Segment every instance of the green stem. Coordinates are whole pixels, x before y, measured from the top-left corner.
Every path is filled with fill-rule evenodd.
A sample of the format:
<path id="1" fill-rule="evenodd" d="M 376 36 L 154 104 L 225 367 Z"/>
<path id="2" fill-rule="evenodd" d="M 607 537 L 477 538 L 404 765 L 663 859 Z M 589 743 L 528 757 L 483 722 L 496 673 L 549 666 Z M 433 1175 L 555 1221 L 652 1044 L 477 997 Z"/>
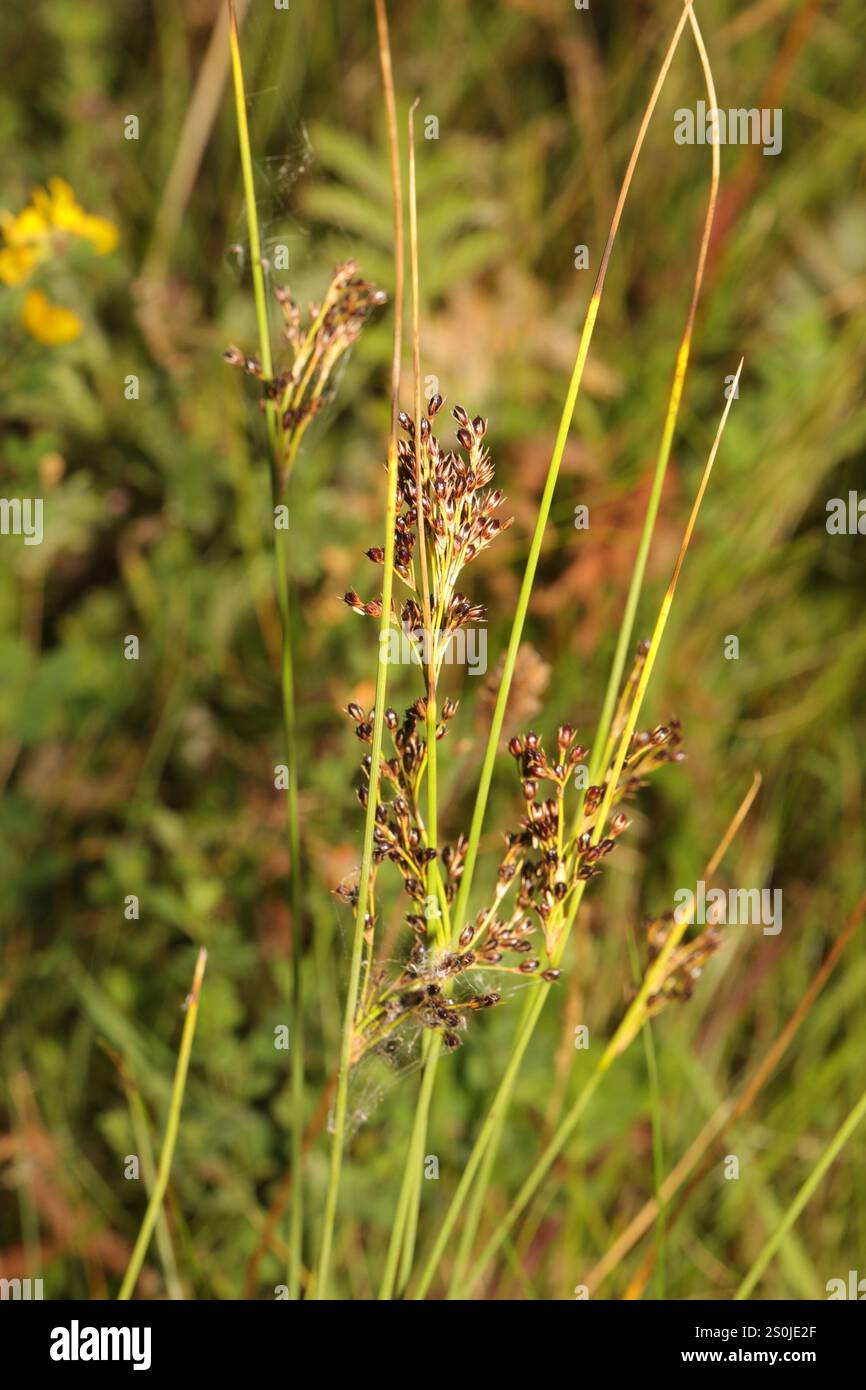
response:
<path id="1" fill-rule="evenodd" d="M 424 1268 L 413 1296 L 417 1301 L 425 1298 L 443 1253 L 450 1239 L 455 1223 L 477 1173 L 486 1147 L 497 1126 L 499 1113 L 506 1105 L 521 1064 L 526 1047 L 551 985 L 541 983 L 528 994 L 521 1026 L 504 1075 L 477 1139 Z"/>
<path id="2" fill-rule="evenodd" d="M 632 644 L 635 619 L 681 404 L 718 194 L 720 171 L 719 149 L 715 145 L 712 149 L 712 176 L 688 314 L 676 359 L 672 384 L 646 513 L 590 760 L 588 785 L 597 784 L 609 761 L 609 743 L 614 712 L 628 653 Z M 623 203 L 643 137 L 686 17 L 691 24 L 703 71 L 711 109 L 716 105 L 714 81 L 699 25 L 691 9 L 687 6 L 675 33 L 637 140 L 621 196 Z M 460 1244 L 455 1272 L 458 1278 L 462 1272 L 465 1253 L 470 1249 L 484 1201 L 502 1130 L 503 1120 L 490 1142 L 490 1151 L 481 1170 L 463 1238 Z M 572 899 L 557 960 L 557 964 L 576 918 L 585 891 L 582 883 Z M 576 810 L 575 825 L 579 822 L 583 809 L 583 797 Z M 616 215 L 610 238 L 615 235 Z M 462 920 L 455 909 L 455 922 Z M 612 246 L 609 238 L 606 256 Z M 603 279 L 604 261 L 599 279 Z"/>
<path id="3" fill-rule="evenodd" d="M 396 435 L 402 339 L 403 287 L 403 238 L 402 197 L 394 88 L 385 0 L 375 0 L 379 54 L 386 101 L 394 223 L 395 257 L 395 312 L 391 380 L 391 424 L 389 445 L 383 583 L 369 789 L 348 990 L 346 1000 L 334 1114 L 334 1129 L 315 1294 L 316 1300 L 326 1299 L 344 1149 L 349 1075 L 365 933 L 367 906 L 370 894 L 375 817 L 379 796 L 380 764 L 386 710 L 388 636 L 391 620 L 394 565 L 398 461 Z"/>
<path id="4" fill-rule="evenodd" d="M 124 1080 L 136 1145 L 140 1152 L 145 1186 L 150 1198 L 155 1187 L 157 1168 L 150 1139 L 148 1118 L 140 1093 L 130 1080 Z M 160 1207 L 155 1226 L 157 1248 L 164 1271 L 168 1296 L 172 1301 L 183 1301 L 184 1295 L 165 1210 Z"/>
<path id="5" fill-rule="evenodd" d="M 281 701 L 288 772 L 287 799 L 287 823 L 290 858 L 292 926 L 292 979 L 290 1009 L 291 1164 L 292 1168 L 292 1191 L 287 1279 L 290 1299 L 299 1298 L 303 1240 L 304 1204 L 302 1153 L 304 1118 L 304 1074 L 302 969 L 303 937 L 298 770 L 290 605 L 290 585 L 284 530 L 274 530 L 274 543 L 278 602 L 281 624 Z M 261 365 L 265 386 L 274 378 L 264 273 L 257 213 L 242 64 L 234 6 L 229 0 L 229 30 L 237 128 L 250 248 L 251 269 Z M 268 397 L 265 410 L 274 508 L 285 500 L 283 442 L 278 406 Z"/>
<path id="6" fill-rule="evenodd" d="M 376 809 L 378 804 L 379 774 L 385 717 L 388 666 L 385 657 L 390 619 L 395 538 L 397 467 L 396 451 L 392 442 L 389 451 L 386 537 L 379 652 L 375 699 L 375 715 L 371 751 L 371 771 L 349 980 L 344 1017 L 335 1106 L 333 1138 L 315 1297 L 320 1301 L 326 1298 L 345 1136 L 349 1073 L 364 941 L 365 923 L 369 893 Z"/>
<path id="7" fill-rule="evenodd" d="M 588 306 L 545 485 L 516 610 L 482 767 L 471 825 L 465 865 L 453 916 L 455 933 L 465 918 L 490 786 L 520 642 L 549 513 L 601 301 L 609 262 L 642 146 L 680 38 L 692 8 L 686 3 L 669 45 L 639 127 L 611 223 L 591 300 Z M 511 1060 L 479 1136 L 428 1263 L 416 1298 L 424 1296 L 485 1149 L 497 1134 L 496 1108 L 507 1109 L 514 1080 L 550 987 L 544 984 L 532 997 L 519 1028 Z M 575 893 L 576 905 L 583 893 Z"/>
<path id="8" fill-rule="evenodd" d="M 383 1301 L 391 1299 L 397 1286 L 399 1261 L 399 1287 L 403 1289 L 408 1282 L 414 1250 L 420 1200 L 421 1167 L 423 1163 L 430 1104 L 436 1072 L 435 1062 L 441 1049 L 441 1039 L 438 1034 L 431 1037 L 428 1033 L 425 1037 L 425 1067 L 415 1111 L 404 1171 L 388 1248 L 379 1297 Z"/>
<path id="9" fill-rule="evenodd" d="M 168 1119 L 155 1181 L 140 1230 L 118 1296 L 119 1301 L 128 1301 L 134 1290 L 166 1192 L 177 1136 L 199 1004 L 201 985 L 207 958 L 207 951 L 202 947 L 198 954 L 191 992 L 188 1000 L 169 1108 Z"/>
<path id="10" fill-rule="evenodd" d="M 662 949 L 650 968 L 641 987 L 604 1053 L 596 1069 L 570 1112 L 561 1123 L 525 1182 L 516 1199 L 486 1247 L 470 1278 L 474 1281 L 524 1209 L 571 1133 L 601 1077 L 616 1057 L 630 1044 L 645 1021 L 644 1006 L 656 981 L 663 978 L 663 969 L 687 928 L 684 920 L 675 923 Z M 672 575 L 661 603 L 645 660 L 619 742 L 618 749 L 592 835 L 592 843 L 597 843 L 607 819 L 667 624 L 682 567 L 688 550 L 738 385 L 743 363 L 741 358 L 734 380 L 735 386 L 726 402 L 690 513 Z M 558 951 L 564 949 L 564 937 Z"/>
<path id="11" fill-rule="evenodd" d="M 866 1090 L 841 1125 L 784 1214 L 778 1226 L 766 1242 L 748 1273 L 734 1295 L 735 1302 L 747 1299 L 787 1234 L 802 1212 L 825 1175 L 866 1114 Z"/>
<path id="12" fill-rule="evenodd" d="M 302 1257 L 304 1216 L 304 1194 L 302 1177 L 304 1121 L 304 1031 L 302 974 L 303 939 L 303 916 L 299 806 L 298 754 L 294 691 L 289 579 L 286 550 L 287 536 L 284 531 L 275 531 L 278 599 L 282 633 L 281 656 L 281 682 L 283 719 L 288 771 L 287 797 L 287 815 L 291 873 L 290 884 L 292 923 L 292 962 L 290 1047 L 291 1127 L 291 1157 L 292 1187 L 288 1271 L 287 1271 L 289 1299 L 299 1299 Z"/>

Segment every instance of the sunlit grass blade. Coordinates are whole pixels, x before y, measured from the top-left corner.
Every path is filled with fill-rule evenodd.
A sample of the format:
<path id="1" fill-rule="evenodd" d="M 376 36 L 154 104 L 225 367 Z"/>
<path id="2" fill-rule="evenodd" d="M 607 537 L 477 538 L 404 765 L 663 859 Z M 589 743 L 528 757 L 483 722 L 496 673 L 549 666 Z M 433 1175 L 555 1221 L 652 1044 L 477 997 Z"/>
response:
<path id="1" fill-rule="evenodd" d="M 154 1185 L 131 1257 L 118 1296 L 121 1301 L 129 1300 L 135 1288 L 157 1219 L 161 1210 L 169 1178 L 177 1137 L 192 1046 L 199 1006 L 201 987 L 208 954 L 203 947 L 198 954 L 191 991 L 186 1004 L 186 1012 L 169 1108 L 167 1124 Z"/>
<path id="2" fill-rule="evenodd" d="M 150 1198 L 156 1184 L 157 1168 L 150 1136 L 150 1122 L 140 1091 L 130 1075 L 121 1055 L 104 1040 L 99 1040 L 101 1047 L 117 1069 L 127 1100 L 136 1149 L 141 1159 L 141 1168 L 146 1190 Z M 171 1301 L 183 1301 L 184 1294 L 178 1271 L 176 1256 L 164 1207 L 160 1207 L 155 1224 L 156 1243 L 166 1280 L 166 1290 Z"/>
<path id="3" fill-rule="evenodd" d="M 684 1189 L 675 1217 L 679 1215 L 689 1196 L 711 1167 L 715 1148 L 724 1138 L 725 1131 L 748 1112 L 789 1047 L 866 914 L 866 892 L 855 907 L 824 961 L 812 979 L 793 1013 L 773 1043 L 736 1101 L 725 1101 L 709 1119 L 666 1179 L 660 1194 L 663 1201 L 669 1204 L 680 1189 Z M 640 1210 L 604 1255 L 589 1272 L 584 1281 L 591 1296 L 613 1272 L 652 1225 L 658 1213 L 657 1199 L 651 1198 Z M 691 1176 L 699 1163 L 698 1171 Z"/>
<path id="4" fill-rule="evenodd" d="M 823 1153 L 785 1212 L 780 1222 L 765 1243 L 755 1261 L 734 1295 L 735 1300 L 740 1301 L 749 1297 L 771 1260 L 778 1250 L 785 1236 L 795 1223 L 826 1174 L 854 1133 L 866 1114 L 866 1090 L 828 1143 Z"/>
<path id="5" fill-rule="evenodd" d="M 572 1133 L 604 1074 L 641 1028 L 645 1019 L 644 1007 L 654 985 L 687 927 L 687 921 L 673 924 L 664 946 L 648 972 L 643 984 L 595 1069 L 528 1176 L 513 1204 L 488 1242 L 470 1277 L 469 1286 L 475 1282 L 531 1199 Z M 743 364 L 741 359 L 714 438 L 685 530 L 672 575 L 660 606 L 646 657 L 621 737 L 593 833 L 593 841 L 597 842 L 606 823 L 665 631 L 682 569 L 737 389 Z"/>
<path id="6" fill-rule="evenodd" d="M 453 913 L 454 932 L 458 934 L 465 920 L 476 859 L 509 693 L 550 509 L 595 327 L 610 259 L 633 178 L 649 126 L 691 9 L 687 0 L 661 65 L 638 130 L 620 190 L 595 285 L 586 314 L 523 577 L 489 733 L 472 818 L 464 870 Z M 423 1297 L 481 1163 L 484 1151 L 499 1124 L 496 1111 L 506 1105 L 549 987 L 544 984 L 529 995 L 517 1031 L 514 1048 L 491 1110 L 483 1125 L 430 1256 L 415 1297 Z"/>
<path id="7" fill-rule="evenodd" d="M 343 1027 L 334 1114 L 334 1128 L 315 1291 L 316 1299 L 327 1299 L 331 1256 L 344 1148 L 351 1050 L 359 987 L 372 862 L 374 828 L 379 796 L 379 770 L 383 738 L 388 665 L 384 658 L 391 619 L 394 561 L 398 461 L 396 439 L 402 345 L 403 284 L 404 268 L 402 188 L 394 86 L 385 0 L 375 0 L 379 51 L 387 116 L 394 220 L 395 264 L 394 328 L 391 381 L 391 408 L 382 600 L 375 699 L 375 717 L 370 754 L 371 770 L 349 977 Z"/>

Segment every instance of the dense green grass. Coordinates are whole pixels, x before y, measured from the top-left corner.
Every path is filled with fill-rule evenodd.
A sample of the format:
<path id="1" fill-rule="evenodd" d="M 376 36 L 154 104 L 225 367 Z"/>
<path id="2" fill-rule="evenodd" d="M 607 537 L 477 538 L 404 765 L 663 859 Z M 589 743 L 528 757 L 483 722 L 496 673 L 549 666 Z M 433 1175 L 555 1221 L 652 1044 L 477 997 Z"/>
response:
<path id="1" fill-rule="evenodd" d="M 269 1296 L 284 1277 L 286 1218 L 248 1285 L 247 1270 L 289 1159 L 288 1058 L 272 1041 L 286 1015 L 290 973 L 284 807 L 271 773 L 282 752 L 278 679 L 267 648 L 280 638 L 270 570 L 265 432 L 246 381 L 221 361 L 225 345 L 256 346 L 231 92 L 224 88 L 189 202 L 166 222 L 164 193 L 218 5 L 100 4 L 7 6 L 0 37 L 9 59 L 0 105 L 4 165 L 0 206 L 18 212 L 35 184 L 57 174 L 122 230 L 117 252 L 50 264 L 43 282 L 87 320 L 79 343 L 49 349 L 24 336 L 20 290 L 0 287 L 4 495 L 45 496 L 46 541 L 37 548 L 0 536 L 0 851 L 3 1273 L 42 1274 L 47 1297 L 115 1295 L 145 1208 L 142 1184 L 123 1180 L 124 1155 L 139 1151 L 114 1053 L 141 1092 L 157 1150 L 167 1111 L 184 1001 L 199 944 L 210 954 L 167 1207 L 182 1284 L 191 1297 Z M 738 1091 L 790 1016 L 863 889 L 863 537 L 826 534 L 826 501 L 859 486 L 866 438 L 862 59 L 858 3 L 724 4 L 698 5 L 722 106 L 781 104 L 785 141 L 778 159 L 724 147 L 719 227 L 638 629 L 650 630 L 721 408 L 724 379 L 745 356 L 743 383 L 679 589 L 642 723 L 681 717 L 689 761 L 653 780 L 607 876 L 590 888 L 553 1009 L 544 1015 L 525 1063 L 483 1226 L 486 1235 L 530 1168 L 560 1093 L 577 1091 L 585 1055 L 570 1047 L 575 1022 L 607 1038 L 631 981 L 628 935 L 696 879 L 758 768 L 763 791 L 726 864 L 725 883 L 782 887 L 785 925 L 778 938 L 736 927 L 689 1002 L 654 1024 L 665 1161 L 672 1168 L 716 1106 Z M 503 650 L 581 320 L 634 130 L 679 6 L 463 5 L 394 5 L 392 35 L 399 99 L 439 118 L 439 141 L 418 141 L 423 375 L 490 421 L 489 440 L 516 524 L 471 578 L 490 611 L 490 662 Z M 709 150 L 673 145 L 673 110 L 704 95 L 694 47 L 684 40 L 650 134 L 623 224 L 554 506 L 526 635 L 551 670 L 537 727 L 572 720 L 587 740 L 595 726 L 641 523 L 706 198 Z M 359 749 L 340 707 L 373 698 L 375 638 L 338 600 L 348 586 L 372 594 L 375 576 L 362 552 L 381 541 L 391 322 L 386 313 L 366 332 L 343 374 L 334 410 L 307 434 L 291 490 L 304 851 L 310 870 L 306 995 L 310 1118 L 336 1058 L 352 921 L 330 890 L 359 863 L 363 815 L 352 793 Z M 369 279 L 393 287 L 388 169 L 372 10 L 296 3 L 287 14 L 254 0 L 243 38 L 265 253 L 289 246 L 291 272 L 274 272 L 304 302 L 322 292 L 337 258 L 356 255 Z M 858 932 L 773 1077 L 719 1151 L 740 1156 L 741 1180 L 726 1183 L 718 1161 L 670 1220 L 663 1287 L 672 1298 L 729 1297 L 862 1089 L 866 955 Z M 536 1233 L 519 1261 L 503 1260 L 485 1295 L 567 1298 L 654 1189 L 646 1054 L 635 1046 L 601 1088 L 530 1224 Z M 392 1071 L 370 1061 L 349 1087 L 352 1124 L 334 1258 L 334 1292 L 359 1298 L 376 1294 L 418 1086 L 417 1048 Z M 440 1064 L 429 1138 L 441 1178 L 423 1185 L 419 1248 L 426 1251 L 504 1065 L 523 994 L 518 987 L 508 1006 L 476 1020 L 464 1048 Z M 864 1136 L 854 1135 L 757 1286 L 758 1297 L 815 1297 L 865 1258 Z M 467 828 L 485 733 L 474 679 L 450 677 L 462 708 L 439 752 L 444 838 Z M 496 867 L 497 831 L 518 816 L 518 782 L 503 756 L 486 824 L 477 901 Z M 311 1238 L 325 1191 L 328 1149 L 321 1134 L 307 1160 Z M 658 1234 L 654 1227 L 597 1293 L 621 1297 Z M 138 1293 L 164 1291 L 155 1245 Z M 574 270 L 574 244 L 588 244 L 592 270 Z M 122 658 L 127 633 L 140 636 L 140 661 Z M 573 529 L 576 504 L 590 505 L 590 530 Z M 139 115 L 140 140 L 122 139 L 127 114 Z M 127 374 L 140 376 L 140 400 L 123 398 Z M 140 896 L 140 919 L 124 920 L 126 895 Z M 739 636 L 740 660 L 724 659 L 727 635 Z"/>

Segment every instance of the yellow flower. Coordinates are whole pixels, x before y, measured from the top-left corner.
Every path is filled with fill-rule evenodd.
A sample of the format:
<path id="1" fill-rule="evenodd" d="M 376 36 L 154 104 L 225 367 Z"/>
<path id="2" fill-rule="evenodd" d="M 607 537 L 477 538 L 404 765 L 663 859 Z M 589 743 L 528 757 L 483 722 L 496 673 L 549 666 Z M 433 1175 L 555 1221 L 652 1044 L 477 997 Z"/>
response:
<path id="1" fill-rule="evenodd" d="M 32 202 L 16 215 L 0 211 L 0 227 L 6 244 L 0 250 L 0 282 L 9 285 L 22 284 L 39 263 L 59 251 L 56 234 L 76 236 L 88 242 L 97 254 L 104 255 L 112 251 L 118 242 L 118 230 L 109 219 L 86 213 L 79 205 L 69 184 L 59 178 L 51 178 L 45 188 L 33 189 Z"/>
<path id="2" fill-rule="evenodd" d="M 22 321 L 27 331 L 40 342 L 47 345 L 58 345 L 73 341 L 79 337 L 82 331 L 82 321 L 74 312 L 62 306 L 52 304 L 41 290 L 29 290 L 26 295 L 22 315 Z"/>
<path id="3" fill-rule="evenodd" d="M 108 254 L 117 245 L 118 235 L 117 228 L 107 219 L 88 214 L 77 204 L 72 188 L 63 180 L 55 177 L 48 181 L 47 191 L 37 188 L 33 190 L 32 199 L 33 208 L 49 225 L 89 241 L 99 255 Z"/>
<path id="4" fill-rule="evenodd" d="M 29 278 L 30 274 L 39 259 L 37 253 L 31 247 L 11 245 L 0 249 L 0 282 L 9 286 L 19 285 Z"/>

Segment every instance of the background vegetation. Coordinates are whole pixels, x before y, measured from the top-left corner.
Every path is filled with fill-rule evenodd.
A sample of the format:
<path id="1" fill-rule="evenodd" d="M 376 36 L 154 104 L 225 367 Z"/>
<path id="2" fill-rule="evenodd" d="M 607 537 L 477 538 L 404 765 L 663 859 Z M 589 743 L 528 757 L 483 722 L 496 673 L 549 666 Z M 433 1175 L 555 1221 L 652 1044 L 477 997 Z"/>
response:
<path id="1" fill-rule="evenodd" d="M 46 1297 L 113 1296 L 144 1210 L 143 1184 L 123 1179 L 124 1155 L 140 1152 L 127 1093 L 139 1094 L 158 1145 L 196 949 L 206 943 L 209 961 L 168 1205 L 182 1288 L 190 1298 L 270 1297 L 285 1273 L 285 1218 L 273 1222 L 288 1159 L 287 1054 L 273 1047 L 290 980 L 284 802 L 272 779 L 282 755 L 263 423 L 249 381 L 221 360 L 228 343 L 256 347 L 235 128 L 216 0 L 4 5 L 0 206 L 15 214 L 54 175 L 121 231 L 116 251 L 53 256 L 37 280 L 83 318 L 82 336 L 64 346 L 38 343 L 21 324 L 23 289 L 0 286 L 3 496 L 45 497 L 45 543 L 0 536 L 0 917 L 2 932 L 1 1273 L 44 1276 Z M 720 0 L 698 7 L 722 106 L 783 106 L 783 153 L 723 147 L 721 202 L 691 371 L 638 625 L 651 624 L 721 407 L 724 378 L 745 355 L 743 378 L 641 722 L 681 718 L 689 760 L 655 779 L 610 870 L 588 895 L 556 999 L 532 1042 L 494 1179 L 487 1222 L 508 1205 L 584 1056 L 571 1046 L 576 1022 L 606 1037 L 630 984 L 629 934 L 698 876 L 758 768 L 763 791 L 725 866 L 726 882 L 783 889 L 783 932 L 735 927 L 687 1006 L 668 1009 L 655 1027 L 665 1169 L 759 1063 L 796 1006 L 864 888 L 864 539 L 826 534 L 826 503 L 863 479 L 866 286 L 862 5 L 856 0 Z M 575 344 L 622 171 L 679 0 L 637 0 L 576 11 L 564 0 L 400 0 L 390 19 L 399 100 L 439 119 L 439 138 L 418 145 L 423 370 L 450 400 L 490 418 L 489 441 L 516 525 L 473 570 L 473 594 L 488 603 L 490 667 L 504 645 Z M 588 741 L 598 713 L 648 491 L 706 198 L 710 150 L 673 144 L 673 110 L 704 95 L 689 34 L 681 43 L 627 207 L 548 531 L 509 730 L 572 721 Z M 373 592 L 365 548 L 381 541 L 391 319 L 387 310 L 362 335 L 325 423 L 310 428 L 292 483 L 304 853 L 312 869 L 305 968 L 311 1127 L 335 1062 L 352 915 L 331 890 L 359 864 L 363 816 L 353 794 L 359 748 L 342 708 L 372 702 L 376 635 L 339 601 L 347 587 Z M 321 293 L 337 260 L 353 255 L 376 284 L 393 288 L 387 153 L 372 7 L 294 0 L 288 12 L 251 0 L 242 39 L 266 252 L 289 247 L 290 270 L 272 272 L 303 304 Z M 664 1257 L 644 1296 L 728 1297 L 863 1086 L 865 952 L 859 931 L 763 1092 L 720 1150 L 740 1156 L 741 1180 L 726 1183 L 719 1159 L 670 1216 Z M 614 1069 L 547 1184 L 522 1245 L 498 1264 L 483 1296 L 567 1298 L 655 1188 L 646 1057 L 638 1046 Z M 335 1292 L 362 1299 L 377 1290 L 417 1087 L 417 1056 L 407 1049 L 392 1068 L 366 1063 L 349 1092 L 353 1123 L 337 1232 Z M 827 1280 L 866 1266 L 863 1133 L 843 1152 L 758 1286 L 758 1297 L 823 1298 Z M 441 1173 L 422 1190 L 422 1249 L 453 1187 L 508 1049 L 520 998 L 473 1025 L 470 1043 L 441 1064 L 428 1144 Z M 448 689 L 462 704 L 440 756 L 446 835 L 466 826 L 484 737 L 484 682 L 452 672 Z M 485 836 L 487 881 L 519 797 L 508 755 L 498 771 Z M 613 1270 L 596 1296 L 622 1297 L 660 1233 L 654 1228 Z M 321 1132 L 309 1149 L 310 1211 L 321 1209 L 328 1147 Z M 138 1292 L 161 1297 L 166 1287 L 154 1246 Z M 592 270 L 574 269 L 575 244 L 588 244 Z M 139 635 L 140 660 L 124 660 L 125 635 Z M 577 504 L 590 506 L 590 530 L 573 528 Z M 724 659 L 726 635 L 739 636 L 740 660 Z M 139 117 L 139 140 L 123 138 L 127 115 Z"/>

